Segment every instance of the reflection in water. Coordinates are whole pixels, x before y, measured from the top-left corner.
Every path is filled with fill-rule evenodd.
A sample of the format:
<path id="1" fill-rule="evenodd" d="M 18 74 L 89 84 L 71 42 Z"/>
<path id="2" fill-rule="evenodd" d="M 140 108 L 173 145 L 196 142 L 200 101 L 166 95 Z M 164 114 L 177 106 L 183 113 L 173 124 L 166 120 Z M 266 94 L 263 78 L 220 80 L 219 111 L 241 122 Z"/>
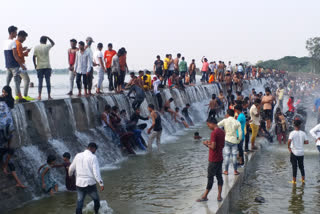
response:
<path id="1" fill-rule="evenodd" d="M 304 184 L 302 184 L 301 187 L 297 187 L 297 185 L 293 185 L 292 188 L 291 198 L 289 200 L 289 204 L 288 211 L 290 211 L 295 214 L 299 214 L 303 212 L 304 210 L 304 203 L 303 199 L 304 191 Z"/>

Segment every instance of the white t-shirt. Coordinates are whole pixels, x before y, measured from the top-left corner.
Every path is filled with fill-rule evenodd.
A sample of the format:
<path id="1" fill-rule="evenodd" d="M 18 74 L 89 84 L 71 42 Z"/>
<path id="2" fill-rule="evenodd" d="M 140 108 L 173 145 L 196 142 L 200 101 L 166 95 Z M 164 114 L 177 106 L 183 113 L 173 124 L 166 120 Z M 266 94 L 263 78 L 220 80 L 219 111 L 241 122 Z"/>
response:
<path id="1" fill-rule="evenodd" d="M 320 146 L 320 140 L 317 139 L 320 137 L 320 124 L 318 124 L 318 125 L 314 127 L 314 128 L 310 130 L 310 134 L 316 139 L 316 145 L 319 146 Z"/>
<path id="2" fill-rule="evenodd" d="M 294 155 L 299 156 L 303 156 L 304 154 L 304 148 L 303 150 L 304 141 L 308 140 L 307 139 L 305 132 L 304 132 L 300 130 L 299 131 L 293 130 L 289 135 L 289 140 L 291 140 L 291 144 L 290 147 Z"/>
<path id="3" fill-rule="evenodd" d="M 258 110 L 256 106 L 255 105 L 251 105 L 253 106 L 250 108 L 250 116 L 252 121 L 251 123 L 259 126 L 260 124 L 260 114 L 258 117 L 254 115 L 258 114 Z"/>
<path id="4" fill-rule="evenodd" d="M 161 92 L 158 90 L 158 86 L 159 86 L 161 82 L 158 78 L 157 80 L 153 82 L 154 92 L 154 94 L 157 94 Z"/>
<path id="5" fill-rule="evenodd" d="M 98 50 L 97 49 L 93 55 L 93 59 L 96 64 L 99 64 L 96 66 L 94 66 L 94 70 L 97 72 L 102 71 L 102 66 L 100 62 L 99 58 L 101 58 L 103 64 L 103 55 L 101 51 Z"/>

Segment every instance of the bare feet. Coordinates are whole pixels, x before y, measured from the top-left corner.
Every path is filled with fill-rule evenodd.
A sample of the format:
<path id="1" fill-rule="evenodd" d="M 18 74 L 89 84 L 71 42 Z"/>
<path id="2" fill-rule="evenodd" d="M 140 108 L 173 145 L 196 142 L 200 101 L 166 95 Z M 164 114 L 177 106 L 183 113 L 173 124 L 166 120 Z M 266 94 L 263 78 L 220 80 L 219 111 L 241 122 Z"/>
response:
<path id="1" fill-rule="evenodd" d="M 50 96 L 48 96 L 48 100 L 52 100 L 54 99 Z"/>
<path id="2" fill-rule="evenodd" d="M 72 96 L 73 94 L 73 92 L 71 90 L 70 92 L 65 95 L 67 95 Z"/>
<path id="3" fill-rule="evenodd" d="M 21 184 L 16 184 L 16 187 L 23 188 L 27 188 L 27 187 L 20 183 Z"/>
<path id="4" fill-rule="evenodd" d="M 41 96 L 38 96 L 37 100 L 38 98 L 39 102 L 41 100 Z"/>
<path id="5" fill-rule="evenodd" d="M 228 175 L 228 171 L 224 171 L 223 173 L 224 175 Z"/>
<path id="6" fill-rule="evenodd" d="M 9 175 L 9 174 L 6 168 L 3 168 L 3 170 L 4 174 Z"/>

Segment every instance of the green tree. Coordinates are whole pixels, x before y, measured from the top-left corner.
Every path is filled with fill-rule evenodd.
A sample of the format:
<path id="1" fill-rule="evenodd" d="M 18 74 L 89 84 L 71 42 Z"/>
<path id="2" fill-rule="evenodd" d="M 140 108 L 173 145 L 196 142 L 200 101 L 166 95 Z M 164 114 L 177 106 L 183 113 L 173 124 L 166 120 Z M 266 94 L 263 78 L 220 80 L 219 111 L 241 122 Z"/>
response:
<path id="1" fill-rule="evenodd" d="M 309 52 L 309 54 L 312 59 L 313 69 L 313 73 L 320 73 L 320 37 L 315 37 L 313 38 L 309 38 L 306 42 L 306 48 Z"/>

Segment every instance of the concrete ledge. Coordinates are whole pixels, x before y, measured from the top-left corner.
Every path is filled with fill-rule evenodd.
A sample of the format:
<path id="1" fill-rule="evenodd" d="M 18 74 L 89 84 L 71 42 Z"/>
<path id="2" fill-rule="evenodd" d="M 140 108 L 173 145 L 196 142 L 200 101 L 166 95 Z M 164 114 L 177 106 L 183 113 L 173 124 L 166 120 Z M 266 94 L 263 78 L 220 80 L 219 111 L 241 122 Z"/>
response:
<path id="1" fill-rule="evenodd" d="M 215 182 L 213 187 L 209 195 L 209 201 L 202 203 L 195 202 L 193 205 L 190 213 L 195 214 L 225 214 L 229 213 L 229 210 L 233 202 L 240 197 L 240 193 L 241 185 L 252 171 L 254 167 L 254 161 L 258 158 L 261 151 L 261 143 L 259 146 L 259 142 L 264 141 L 264 138 L 258 138 L 257 141 L 259 149 L 257 151 L 249 153 L 248 155 L 245 155 L 245 168 L 239 168 L 240 175 L 236 176 L 233 175 L 233 167 L 229 167 L 229 176 L 223 175 L 224 183 L 222 192 L 223 202 L 217 202 L 217 183 Z"/>
<path id="2" fill-rule="evenodd" d="M 240 175 L 235 177 L 231 180 L 232 182 L 231 186 L 232 185 L 229 189 L 223 188 L 228 192 L 222 195 L 224 195 L 224 199 L 216 212 L 216 214 L 224 214 L 229 213 L 229 210 L 233 202 L 239 198 L 240 197 L 240 193 L 241 185 L 246 179 L 254 167 L 253 164 L 259 155 L 261 151 L 261 145 L 258 145 L 259 149 L 256 151 L 246 156 L 245 157 L 245 167 L 240 170 L 239 168 Z M 224 176 L 225 181 L 227 176 Z M 259 139 L 259 141 L 263 140 L 264 139 Z M 226 180 L 225 183 L 227 183 Z"/>

